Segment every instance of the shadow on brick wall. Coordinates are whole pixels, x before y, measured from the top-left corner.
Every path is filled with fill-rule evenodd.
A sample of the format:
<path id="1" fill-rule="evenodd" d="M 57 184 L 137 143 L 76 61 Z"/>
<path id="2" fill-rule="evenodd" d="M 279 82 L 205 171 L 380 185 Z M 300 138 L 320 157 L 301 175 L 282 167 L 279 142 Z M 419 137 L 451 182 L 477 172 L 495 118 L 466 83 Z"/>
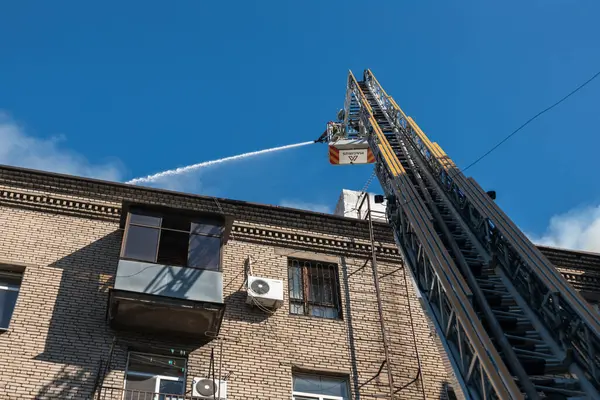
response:
<path id="1" fill-rule="evenodd" d="M 246 304 L 247 293 L 245 289 L 240 289 L 230 294 L 225 297 L 225 304 L 227 305 L 225 310 L 224 319 L 230 321 L 240 321 L 250 323 L 261 323 L 270 317 L 269 313 L 260 309 L 256 306 L 253 306 Z"/>
<path id="2" fill-rule="evenodd" d="M 53 377 L 52 381 L 42 386 L 38 391 L 34 400 L 58 399 L 91 398 L 91 392 L 93 389 L 93 376 L 89 377 L 91 372 L 86 368 L 71 372 L 68 371 L 66 366 L 63 366 L 59 372 Z"/>
<path id="3" fill-rule="evenodd" d="M 112 286 L 116 269 L 122 235 L 120 231 L 115 231 L 78 250 L 48 266 L 62 271 L 60 283 L 48 329 L 44 351 L 36 356 L 36 360 L 64 365 L 51 381 L 43 386 L 39 391 L 35 399 L 54 398 L 89 398 L 93 389 L 93 384 L 102 360 L 107 358 L 113 335 L 105 320 L 108 297 L 108 289 Z"/>
<path id="4" fill-rule="evenodd" d="M 99 356 L 104 355 L 108 352 L 112 338 L 112 334 L 106 322 L 106 310 L 108 299 L 108 289 L 113 283 L 117 265 L 122 233 L 115 231 L 59 260 L 48 266 L 62 270 L 62 275 L 48 330 L 44 351 L 35 358 L 38 360 L 72 365 L 89 366 L 97 363 Z"/>
<path id="5" fill-rule="evenodd" d="M 159 335 L 123 331 L 115 332 L 110 328 L 106 319 L 109 291 L 113 285 L 118 263 L 122 236 L 121 231 L 117 230 L 47 266 L 61 270 L 61 279 L 49 324 L 43 352 L 35 356 L 36 360 L 62 365 L 60 370 L 49 383 L 46 377 L 34 399 L 90 399 L 93 395 L 96 381 L 101 385 L 113 338 L 117 336 L 115 350 L 108 370 L 125 371 L 127 351 L 140 351 L 166 355 L 174 350 L 188 353 L 207 344 L 209 340 L 194 341 L 170 336 L 166 339 Z M 234 300 L 235 305 L 240 301 Z"/>

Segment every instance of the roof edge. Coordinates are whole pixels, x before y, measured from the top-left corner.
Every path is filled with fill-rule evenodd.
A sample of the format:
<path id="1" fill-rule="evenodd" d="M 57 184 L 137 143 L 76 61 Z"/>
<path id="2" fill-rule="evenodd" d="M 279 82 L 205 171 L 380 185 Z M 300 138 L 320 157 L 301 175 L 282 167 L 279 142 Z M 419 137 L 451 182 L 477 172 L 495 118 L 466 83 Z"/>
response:
<path id="1" fill-rule="evenodd" d="M 27 168 L 0 164 L 0 171 L 4 170 L 9 172 L 26 173 L 34 176 L 45 177 L 52 177 L 74 182 L 84 182 L 93 185 L 99 185 L 116 188 L 149 192 L 162 193 L 170 195 L 180 196 L 193 199 L 214 200 L 235 206 L 249 206 L 267 209 L 276 209 L 296 213 L 300 215 L 313 215 L 333 220 L 350 221 L 361 223 L 367 222 L 354 218 L 341 216 L 314 211 L 281 206 L 262 203 L 258 203 L 219 197 L 195 194 L 164 189 L 130 184 L 87 177 Z M 376 225 L 387 226 L 387 224 L 379 221 L 372 221 Z"/>

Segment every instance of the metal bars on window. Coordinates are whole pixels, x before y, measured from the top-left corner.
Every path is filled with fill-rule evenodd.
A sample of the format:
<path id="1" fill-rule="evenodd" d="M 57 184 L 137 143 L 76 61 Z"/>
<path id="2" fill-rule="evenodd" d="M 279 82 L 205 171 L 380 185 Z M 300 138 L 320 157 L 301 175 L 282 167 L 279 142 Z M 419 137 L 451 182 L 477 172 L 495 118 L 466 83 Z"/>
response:
<path id="1" fill-rule="evenodd" d="M 290 313 L 294 314 L 303 315 L 333 319 L 341 318 L 341 311 L 338 272 L 337 265 L 330 263 L 290 258 L 288 262 L 289 293 L 290 305 Z"/>

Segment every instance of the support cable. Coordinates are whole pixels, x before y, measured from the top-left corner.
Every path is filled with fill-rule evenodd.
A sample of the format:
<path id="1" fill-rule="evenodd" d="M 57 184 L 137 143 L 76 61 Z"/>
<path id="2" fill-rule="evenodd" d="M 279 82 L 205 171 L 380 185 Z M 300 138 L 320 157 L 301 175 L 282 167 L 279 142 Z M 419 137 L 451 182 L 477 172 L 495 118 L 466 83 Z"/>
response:
<path id="1" fill-rule="evenodd" d="M 513 136 L 530 123 L 536 119 L 540 116 L 549 111 L 563 102 L 587 85 L 600 75 L 600 71 L 599 71 L 593 75 L 593 76 L 556 102 L 539 112 L 524 123 L 515 130 L 508 135 L 489 150 L 466 167 L 463 170 L 463 172 L 475 165 L 484 158 L 490 154 L 507 141 Z"/>
<path id="2" fill-rule="evenodd" d="M 358 216 L 360 220 L 360 207 L 358 204 L 360 201 L 362 206 L 361 198 L 364 194 L 365 195 L 373 180 L 376 176 L 376 168 L 373 168 L 373 170 L 369 178 L 368 178 L 360 192 L 362 194 L 360 194 L 354 207 L 348 210 L 344 210 L 344 215 L 345 217 L 347 213 L 350 213 L 354 211 L 358 211 Z M 364 203 L 364 198 L 363 201 Z"/>
<path id="3" fill-rule="evenodd" d="M 539 112 L 529 119 L 516 129 L 479 157 L 462 169 L 457 166 L 455 174 L 449 174 L 449 179 L 453 179 L 459 174 L 464 172 L 477 164 L 497 149 L 512 137 L 536 119 L 557 106 L 576 93 L 595 79 L 600 75 L 600 70 L 593 75 L 593 76 L 557 101 L 551 105 Z M 407 205 L 421 198 L 419 196 L 407 199 L 402 205 Z"/>
<path id="4" fill-rule="evenodd" d="M 362 193 L 366 193 L 371 184 L 373 180 L 376 176 L 376 168 L 373 168 L 372 174 L 371 175 L 366 182 L 361 191 Z"/>
<path id="5" fill-rule="evenodd" d="M 213 197 L 213 199 L 218 208 L 221 213 L 221 214 L 225 215 L 225 212 L 220 203 L 216 197 Z M 235 241 L 234 233 L 233 226 L 229 234 L 231 241 Z"/>

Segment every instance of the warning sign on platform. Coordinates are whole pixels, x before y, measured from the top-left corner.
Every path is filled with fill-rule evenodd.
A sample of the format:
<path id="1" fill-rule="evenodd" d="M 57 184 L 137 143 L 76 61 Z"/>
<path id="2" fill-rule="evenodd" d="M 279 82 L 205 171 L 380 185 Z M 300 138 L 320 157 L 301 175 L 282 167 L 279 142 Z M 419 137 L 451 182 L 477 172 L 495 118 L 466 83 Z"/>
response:
<path id="1" fill-rule="evenodd" d="M 339 149 L 331 145 L 329 149 L 330 163 L 337 165 L 360 164 L 366 164 L 376 162 L 371 151 L 369 148 L 349 149 Z"/>
<path id="2" fill-rule="evenodd" d="M 339 162 L 341 164 L 360 164 L 367 163 L 367 157 L 368 149 L 362 149 L 356 150 L 340 150 L 339 155 L 340 153 Z"/>

